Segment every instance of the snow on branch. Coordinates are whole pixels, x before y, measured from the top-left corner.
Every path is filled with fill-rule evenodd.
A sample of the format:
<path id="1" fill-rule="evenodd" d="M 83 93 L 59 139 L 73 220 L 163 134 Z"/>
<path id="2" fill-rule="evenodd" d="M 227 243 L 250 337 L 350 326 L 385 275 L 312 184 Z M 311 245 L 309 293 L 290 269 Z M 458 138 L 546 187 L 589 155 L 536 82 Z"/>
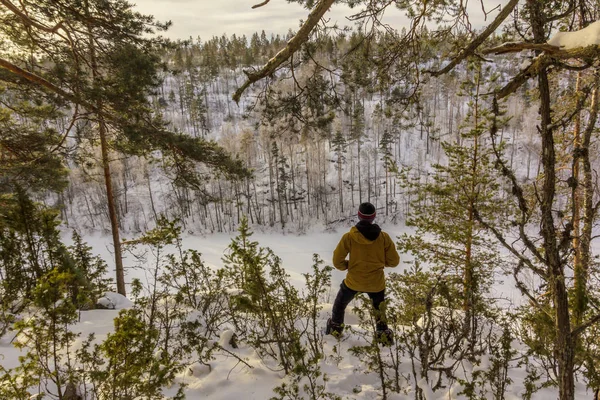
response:
<path id="1" fill-rule="evenodd" d="M 551 50 L 544 52 L 532 60 L 531 64 L 521 71 L 507 84 L 496 93 L 499 100 L 513 93 L 523 84 L 529 79 L 538 75 L 538 73 L 552 65 L 564 66 L 561 62 L 571 59 L 577 59 L 584 63 L 584 65 L 591 66 L 600 59 L 600 45 L 591 45 L 587 46 L 566 50 L 559 49 L 555 46 L 551 46 Z M 515 52 L 517 47 L 513 47 Z"/>
<path id="2" fill-rule="evenodd" d="M 565 50 L 570 50 L 591 45 L 600 45 L 600 21 L 597 21 L 584 28 L 573 32 L 557 32 L 548 42 L 548 44 L 560 47 Z"/>
<path id="3" fill-rule="evenodd" d="M 335 0 L 320 0 L 313 10 L 311 11 L 306 20 L 298 31 L 287 44 L 286 47 L 281 50 L 260 69 L 254 72 L 246 70 L 243 72 L 247 75 L 247 80 L 241 87 L 237 89 L 233 96 L 233 100 L 238 103 L 243 92 L 252 84 L 264 78 L 273 74 L 280 65 L 288 59 L 295 52 L 300 49 L 301 45 L 307 41 L 311 32 L 323 16 L 329 9 Z"/>
<path id="4" fill-rule="evenodd" d="M 572 32 L 558 32 L 546 43 L 507 42 L 499 46 L 483 50 L 481 54 L 500 54 L 514 52 L 519 52 L 523 50 L 536 50 L 543 51 L 547 53 L 556 53 L 561 51 L 566 52 L 590 46 L 600 45 L 600 21 L 595 22 L 580 30 Z"/>

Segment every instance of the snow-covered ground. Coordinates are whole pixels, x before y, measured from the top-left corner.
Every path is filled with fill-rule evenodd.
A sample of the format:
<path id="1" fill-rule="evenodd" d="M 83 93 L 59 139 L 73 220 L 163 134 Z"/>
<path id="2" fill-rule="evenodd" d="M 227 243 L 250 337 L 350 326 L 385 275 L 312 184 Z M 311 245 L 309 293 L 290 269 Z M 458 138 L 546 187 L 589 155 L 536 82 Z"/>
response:
<path id="1" fill-rule="evenodd" d="M 196 363 L 179 375 L 178 382 L 187 385 L 185 393 L 188 399 L 232 400 L 237 399 L 259 400 L 268 399 L 274 395 L 273 389 L 285 381 L 282 373 L 271 370 L 256 354 L 253 349 L 242 344 L 239 349 L 231 349 L 252 367 L 245 366 L 235 358 L 223 353 L 217 354 L 209 368 Z M 327 376 L 326 391 L 340 396 L 344 399 L 381 399 L 381 386 L 377 374 L 367 369 L 363 361 L 349 353 L 350 347 L 366 343 L 360 334 L 349 333 L 339 342 L 331 336 L 326 336 L 324 346 L 327 357 L 321 364 L 321 369 Z M 338 232 L 324 233 L 315 232 L 300 236 L 269 233 L 256 233 L 251 237 L 263 247 L 269 247 L 280 257 L 295 286 L 302 287 L 304 280 L 302 273 L 310 272 L 313 253 L 318 253 L 329 265 L 333 250 L 345 229 L 340 228 Z M 208 264 L 218 268 L 223 265 L 221 257 L 235 234 L 213 234 L 209 236 L 184 236 L 183 241 L 184 248 L 196 249 L 202 253 L 202 259 Z M 72 328 L 76 332 L 81 333 L 80 341 L 93 332 L 99 340 L 103 340 L 113 328 L 113 321 L 119 310 L 91 310 L 81 312 L 81 321 Z M 0 363 L 6 368 L 15 367 L 18 363 L 19 350 L 15 349 L 9 341 L 14 338 L 9 334 L 0 340 Z M 524 388 L 525 369 L 513 369 L 510 373 L 513 382 L 509 387 L 506 400 L 521 399 Z M 344 276 L 343 272 L 333 270 L 329 303 L 324 304 L 320 316 L 320 323 L 323 328 L 331 312 L 331 303 Z M 110 261 L 110 236 L 86 236 L 86 240 L 97 254 Z M 462 388 L 457 383 L 447 388 L 434 392 L 424 385 L 426 400 L 464 398 L 456 394 Z M 127 283 L 133 278 L 140 278 L 143 283 L 150 274 L 142 268 L 131 268 L 135 261 L 133 255 L 125 259 L 127 267 Z M 415 382 L 406 381 L 403 393 L 388 394 L 388 399 L 414 399 Z M 353 313 L 351 304 L 347 312 L 345 322 L 358 332 L 364 332 L 358 325 L 358 317 Z M 536 393 L 533 399 L 551 399 L 557 397 L 557 389 L 547 388 Z M 515 298 L 516 294 L 509 281 L 497 287 L 499 293 Z M 382 226 L 394 238 L 404 232 L 406 228 L 398 226 Z M 406 357 L 399 370 L 410 377 L 412 367 L 410 361 Z M 589 398 L 592 393 L 586 393 L 584 383 L 578 382 L 577 398 Z M 118 308 L 128 307 L 128 301 L 119 301 L 117 296 L 113 298 Z M 399 272 L 407 266 L 408 257 L 401 255 L 403 262 L 395 271 Z M 178 391 L 176 386 L 165 389 L 165 395 L 172 396 Z M 228 346 L 226 331 L 221 339 L 223 346 Z M 471 368 L 487 368 L 485 363 Z"/>
<path id="2" fill-rule="evenodd" d="M 327 263 L 331 264 L 333 251 L 345 229 L 341 227 L 337 232 L 325 233 L 316 231 L 302 235 L 254 232 L 250 240 L 258 242 L 261 247 L 268 247 L 278 256 L 282 259 L 282 264 L 289 274 L 295 286 L 301 288 L 304 284 L 304 278 L 301 274 L 311 272 L 313 254 L 317 254 Z M 238 232 L 231 233 L 215 233 L 203 236 L 186 235 L 182 236 L 182 248 L 198 250 L 204 262 L 208 265 L 218 268 L 223 266 L 222 258 L 225 251 Z M 97 235 L 85 236 L 86 241 L 93 249 L 94 253 L 100 256 L 110 264 L 114 265 L 112 250 L 112 240 L 110 236 Z M 151 279 L 148 275 L 149 270 L 140 269 L 133 254 L 124 253 L 124 261 L 126 272 L 126 282 L 130 282 L 134 277 L 146 282 Z M 389 226 L 381 225 L 383 229 L 388 232 L 393 239 L 408 230 L 401 226 Z M 332 278 L 332 284 L 337 288 L 345 276 L 343 272 L 334 272 Z M 70 232 L 65 232 L 64 239 L 65 243 L 71 243 Z M 166 247 L 166 252 L 173 251 L 173 247 Z M 403 267 L 403 263 L 394 271 L 400 271 Z M 408 261 L 407 256 L 400 261 Z"/>

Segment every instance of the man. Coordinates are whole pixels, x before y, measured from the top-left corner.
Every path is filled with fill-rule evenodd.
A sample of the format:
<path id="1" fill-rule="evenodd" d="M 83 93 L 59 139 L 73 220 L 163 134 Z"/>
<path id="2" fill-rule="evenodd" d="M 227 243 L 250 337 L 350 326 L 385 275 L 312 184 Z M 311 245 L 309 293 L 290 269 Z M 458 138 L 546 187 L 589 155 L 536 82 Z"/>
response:
<path id="1" fill-rule="evenodd" d="M 333 264 L 336 269 L 348 272 L 341 285 L 333 306 L 332 316 L 327 322 L 326 334 L 338 336 L 342 333 L 345 309 L 358 292 L 367 293 L 374 305 L 377 325 L 376 338 L 382 342 L 390 344 L 394 333 L 387 326 L 383 312 L 380 308 L 385 299 L 385 284 L 384 267 L 396 267 L 399 263 L 399 257 L 394 244 L 387 233 L 383 232 L 379 226 L 373 223 L 376 215 L 375 207 L 369 202 L 361 203 L 358 210 L 359 222 L 346 233 L 342 237 L 333 254 Z M 349 253 L 349 260 L 345 259 Z"/>

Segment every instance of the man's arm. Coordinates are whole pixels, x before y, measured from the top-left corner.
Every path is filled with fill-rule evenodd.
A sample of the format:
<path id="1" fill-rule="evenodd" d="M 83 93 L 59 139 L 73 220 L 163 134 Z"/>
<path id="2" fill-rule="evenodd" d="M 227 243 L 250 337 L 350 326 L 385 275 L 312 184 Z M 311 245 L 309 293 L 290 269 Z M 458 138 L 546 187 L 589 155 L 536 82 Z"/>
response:
<path id="1" fill-rule="evenodd" d="M 397 252 L 395 243 L 391 239 L 388 234 L 384 232 L 384 239 L 385 257 L 385 261 L 386 267 L 395 267 L 399 264 L 400 260 L 398 252 Z"/>
<path id="2" fill-rule="evenodd" d="M 335 268 L 339 270 L 344 271 L 348 269 L 348 260 L 345 259 L 349 252 L 349 249 L 346 244 L 347 240 L 347 234 L 344 234 L 333 253 L 333 264 Z"/>

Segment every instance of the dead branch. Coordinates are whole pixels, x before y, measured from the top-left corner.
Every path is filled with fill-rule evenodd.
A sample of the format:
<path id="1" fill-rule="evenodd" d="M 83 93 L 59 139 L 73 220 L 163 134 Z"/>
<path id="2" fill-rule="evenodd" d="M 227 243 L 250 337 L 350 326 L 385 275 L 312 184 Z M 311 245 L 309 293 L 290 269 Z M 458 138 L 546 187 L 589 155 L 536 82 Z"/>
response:
<path id="1" fill-rule="evenodd" d="M 513 245 L 509 244 L 504 236 L 501 231 L 496 228 L 489 223 L 482 219 L 481 215 L 479 214 L 478 210 L 474 210 L 474 216 L 475 220 L 481 224 L 485 228 L 491 232 L 496 238 L 502 246 L 515 256 L 519 261 L 529 269 L 541 277 L 546 278 L 548 274 L 543 270 L 535 266 L 529 259 L 521 254 L 515 249 Z M 539 254 L 535 254 L 536 257 L 539 258 Z"/>
<path id="2" fill-rule="evenodd" d="M 308 16 L 307 19 L 298 31 L 287 44 L 286 47 L 281 50 L 272 58 L 259 70 L 255 72 L 244 71 L 248 78 L 244 84 L 236 90 L 233 96 L 233 100 L 238 103 L 243 92 L 252 84 L 268 76 L 272 75 L 281 64 L 290 58 L 293 53 L 300 49 L 301 45 L 307 41 L 311 32 L 323 16 L 329 9 L 335 0 L 320 0 Z"/>
<path id="3" fill-rule="evenodd" d="M 466 47 L 447 65 L 443 69 L 436 71 L 426 71 L 435 77 L 442 75 L 448 72 L 469 56 L 473 54 L 478 47 L 499 27 L 510 14 L 519 2 L 519 0 L 510 0 L 489 26 Z"/>

